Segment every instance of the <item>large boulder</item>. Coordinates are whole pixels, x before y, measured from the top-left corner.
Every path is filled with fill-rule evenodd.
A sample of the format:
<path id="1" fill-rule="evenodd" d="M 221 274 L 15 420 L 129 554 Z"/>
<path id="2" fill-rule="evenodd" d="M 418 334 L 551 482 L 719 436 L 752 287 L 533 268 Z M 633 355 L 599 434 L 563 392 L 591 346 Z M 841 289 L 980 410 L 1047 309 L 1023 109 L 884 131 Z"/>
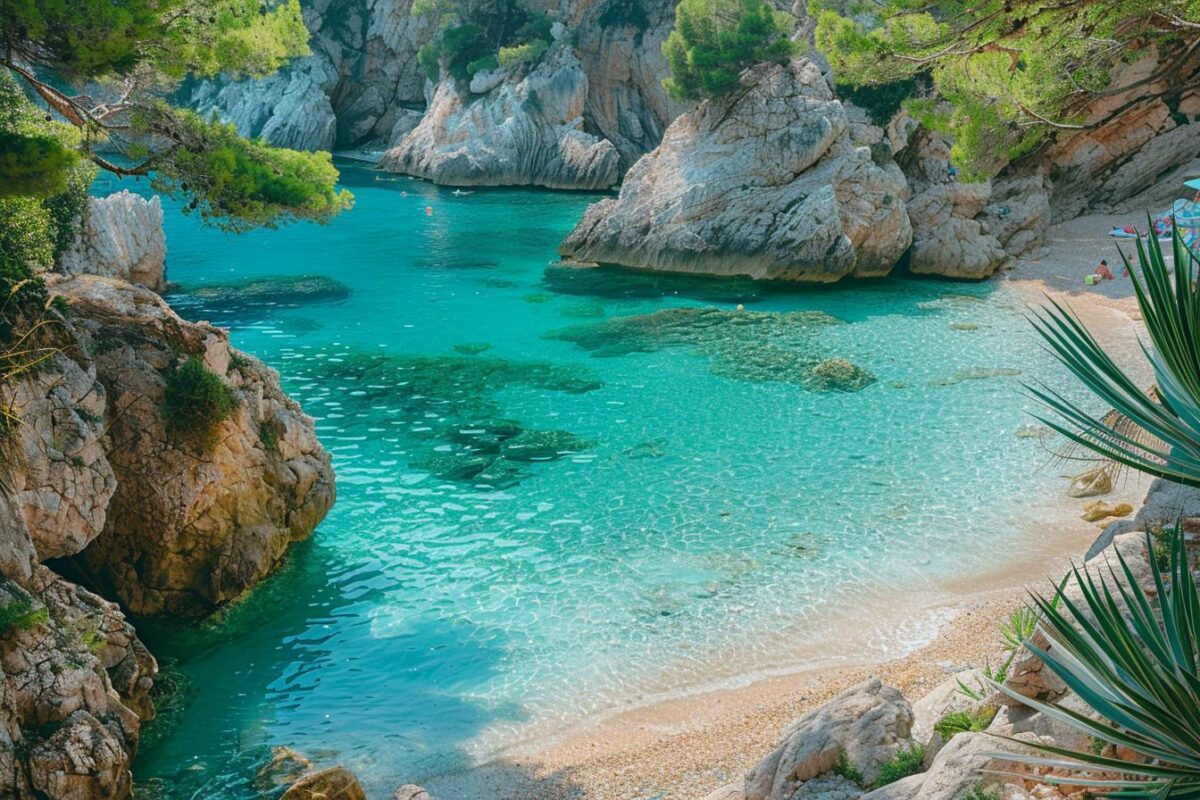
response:
<path id="1" fill-rule="evenodd" d="M 878 778 L 880 767 L 891 759 L 902 745 L 911 744 L 912 708 L 898 691 L 884 685 L 877 679 L 871 679 L 839 695 L 821 707 L 801 717 L 786 730 L 776 748 L 746 775 L 744 794 L 746 800 L 790 800 L 802 784 L 833 770 L 840 757 L 845 758 L 869 784 Z"/>
<path id="2" fill-rule="evenodd" d="M 199 614 L 238 596 L 276 568 L 291 542 L 307 537 L 334 501 L 334 482 L 329 456 L 316 440 L 312 421 L 280 389 L 278 375 L 260 362 L 233 350 L 226 331 L 203 323 L 188 323 L 176 315 L 157 295 L 127 284 L 84 275 L 48 280 L 51 293 L 70 303 L 76 340 L 72 354 L 105 387 L 107 459 L 117 484 L 108 507 L 103 532 L 89 544 L 82 559 L 98 584 L 138 615 Z M 201 452 L 169 435 L 162 412 L 167 374 L 190 356 L 198 358 L 232 390 L 236 407 L 216 429 L 211 449 Z"/>
<path id="3" fill-rule="evenodd" d="M 658 148 L 637 162 L 627 175 L 619 197 L 594 203 L 559 249 L 566 259 L 669 271 L 827 282 L 850 276 L 885 276 L 911 243 L 911 228 L 904 204 L 905 180 L 895 163 L 876 163 L 871 148 L 855 143 L 844 107 L 834 97 L 818 66 L 806 58 L 782 64 L 763 64 L 743 74 L 742 87 L 729 98 L 704 102 L 672 123 Z"/>
<path id="4" fill-rule="evenodd" d="M 72 244 L 60 255 L 57 270 L 68 275 L 87 273 L 128 281 L 159 292 L 165 284 L 166 241 L 163 226 L 163 212 L 159 198 L 155 196 L 148 200 L 125 189 L 103 198 L 90 198 Z"/>
<path id="5" fill-rule="evenodd" d="M 0 580 L 0 604 L 10 621 L 0 633 L 0 666 L 4 679 L 0 688 L 0 796 L 17 800 L 93 800 L 128 797 L 131 785 L 130 764 L 136 752 L 141 722 L 154 716 L 148 693 L 158 667 L 115 605 L 66 581 L 39 565 L 22 585 L 12 580 Z"/>
<path id="6" fill-rule="evenodd" d="M 603 189 L 613 186 L 620 178 L 620 155 L 612 143 L 585 131 L 583 116 L 589 81 L 578 59 L 564 42 L 558 42 L 527 75 L 520 71 L 479 74 L 472 87 L 482 92 L 478 96 L 449 76 L 439 83 L 421 122 L 383 155 L 379 166 L 384 169 L 426 178 L 438 184 L 456 186 L 485 185 L 493 186 L 532 185 L 558 189 Z"/>

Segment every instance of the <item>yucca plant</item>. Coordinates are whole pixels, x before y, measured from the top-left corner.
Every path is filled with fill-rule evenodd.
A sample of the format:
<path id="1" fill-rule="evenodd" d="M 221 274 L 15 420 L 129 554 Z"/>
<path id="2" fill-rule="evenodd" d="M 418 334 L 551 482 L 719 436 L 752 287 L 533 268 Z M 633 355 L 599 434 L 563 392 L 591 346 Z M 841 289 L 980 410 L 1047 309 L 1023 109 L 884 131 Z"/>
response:
<path id="1" fill-rule="evenodd" d="M 1121 465 L 1177 483 L 1200 488 L 1200 289 L 1193 278 L 1197 261 L 1176 226 L 1173 234 L 1174 280 L 1158 239 L 1137 237 L 1136 249 L 1140 270 L 1133 269 L 1123 253 L 1150 341 L 1142 347 L 1153 368 L 1156 386 L 1142 389 L 1115 363 L 1071 311 L 1053 299 L 1049 308 L 1034 315 L 1033 323 L 1058 358 L 1113 411 L 1099 417 L 1045 386 L 1027 388 L 1059 418 L 1041 420 L 1071 441 Z M 1123 424 L 1111 424 L 1114 413 Z"/>
<path id="2" fill-rule="evenodd" d="M 993 686 L 1025 704 L 1098 740 L 1133 751 L 1137 759 L 1116 758 L 1093 750 L 1077 751 L 1042 743 L 1021 742 L 1044 754 L 995 754 L 1007 760 L 1057 769 L 1070 777 L 1042 779 L 1111 791 L 1113 797 L 1147 797 L 1192 800 L 1200 797 L 1200 676 L 1196 673 L 1200 640 L 1200 598 L 1190 569 L 1182 535 L 1172 535 L 1170 579 L 1152 569 L 1157 600 L 1152 601 L 1118 551 L 1121 582 L 1116 568 L 1108 564 L 1109 579 L 1096 580 L 1090 572 L 1074 568 L 1072 575 L 1082 593 L 1082 605 L 1070 599 L 1061 584 L 1050 599 L 1034 594 L 1043 630 L 1053 646 L 1046 651 L 1027 641 L 1025 645 L 1097 713 L 1095 719 L 1064 707 L 1027 698 L 997 683 Z M 1116 777 L 1094 777 L 1100 771 Z"/>

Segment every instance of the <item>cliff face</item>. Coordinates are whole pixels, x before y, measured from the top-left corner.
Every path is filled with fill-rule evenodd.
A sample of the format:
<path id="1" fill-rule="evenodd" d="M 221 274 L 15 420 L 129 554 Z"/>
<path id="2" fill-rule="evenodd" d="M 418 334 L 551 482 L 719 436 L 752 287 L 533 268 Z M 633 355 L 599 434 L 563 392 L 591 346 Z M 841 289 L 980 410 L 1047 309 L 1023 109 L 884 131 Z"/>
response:
<path id="1" fill-rule="evenodd" d="M 804 58 L 781 65 L 762 65 L 743 75 L 742 90 L 729 100 L 708 101 L 672 122 L 660 147 L 631 168 L 618 197 L 594 204 L 559 249 L 566 259 L 686 272 L 828 282 L 847 276 L 886 275 L 911 243 L 911 229 L 904 205 L 905 180 L 897 164 L 874 158 L 872 148 L 857 138 L 842 104 L 833 95 L 817 65 Z"/>
<path id="2" fill-rule="evenodd" d="M 304 4 L 304 17 L 311 34 L 312 54 L 286 67 L 282 72 L 266 79 L 231 82 L 205 81 L 193 89 L 191 104 L 204 112 L 217 111 L 246 135 L 260 136 L 277 145 L 307 150 L 328 150 L 390 137 L 397 118 L 408 108 L 424 106 L 425 74 L 417 62 L 417 52 L 435 30 L 436 21 L 410 15 L 411 0 L 313 0 Z"/>
<path id="3" fill-rule="evenodd" d="M 67 557 L 105 594 L 140 614 L 200 614 L 243 593 L 276 567 L 291 542 L 309 535 L 333 502 L 334 489 L 329 457 L 315 439 L 312 422 L 281 390 L 275 372 L 233 349 L 224 330 L 180 320 L 156 294 L 115 277 L 78 274 L 46 276 L 50 293 L 69 307 L 62 320 L 46 333 L 57 354 L 37 370 L 0 386 L 0 403 L 16 412 L 20 423 L 0 432 L 0 670 L 0 796 L 22 800 L 119 800 L 130 795 L 130 764 L 136 751 L 141 722 L 154 716 L 149 694 L 157 666 L 115 603 L 59 577 L 43 561 Z M 176 442 L 164 429 L 162 407 L 167 373 L 193 355 L 231 389 L 237 408 L 217 429 L 213 447 L 202 452 Z M 161 242 L 161 230 L 122 230 L 159 206 L 131 196 L 93 202 L 102 212 L 85 227 L 80 241 Z M 96 267 L 112 275 L 108 260 L 86 261 L 86 253 L 100 251 L 83 246 L 68 269 Z"/>
<path id="4" fill-rule="evenodd" d="M 397 145 L 386 152 L 380 162 L 381 168 L 422 177 L 443 185 L 531 185 L 562 189 L 604 189 L 620 180 L 620 155 L 612 142 L 584 131 L 584 111 L 590 85 L 578 59 L 564 42 L 560 40 L 527 76 L 480 73 L 465 90 L 449 79 L 438 84 L 429 107 L 415 129 L 403 136 Z M 483 90 L 491 79 L 498 83 L 481 97 L 471 97 L 471 89 Z"/>
<path id="5" fill-rule="evenodd" d="M 156 294 L 129 285 L 84 275 L 50 280 L 51 294 L 66 299 L 76 317 L 76 352 L 90 354 L 89 366 L 107 393 L 106 457 L 117 480 L 103 529 L 83 553 L 89 572 L 124 605 L 139 615 L 199 614 L 236 597 L 272 571 L 292 541 L 307 537 L 332 505 L 335 488 L 329 456 L 317 442 L 311 421 L 280 388 L 277 374 L 257 360 L 232 350 L 226 331 L 205 324 L 182 321 Z M 219 424 L 212 449 L 202 453 L 172 441 L 160 409 L 165 398 L 166 374 L 194 355 L 233 390 L 237 406 L 230 417 Z"/>
<path id="6" fill-rule="evenodd" d="M 550 53 L 531 69 L 522 65 L 483 73 L 467 87 L 447 78 L 431 84 L 417 61 L 417 51 L 437 32 L 434 19 L 411 15 L 411 0 L 365 0 L 336 6 L 329 0 L 316 0 L 304 8 L 313 53 L 263 81 L 205 81 L 192 89 L 191 103 L 203 112 L 215 111 L 248 135 L 260 136 L 277 145 L 311 150 L 358 146 L 391 147 L 384 166 L 450 185 L 535 185 L 555 188 L 592 189 L 613 186 L 635 160 L 658 144 L 668 123 L 688 106 L 670 100 L 661 84 L 668 71 L 660 48 L 674 22 L 672 0 L 564 0 L 543 4 L 559 20 L 557 40 Z"/>

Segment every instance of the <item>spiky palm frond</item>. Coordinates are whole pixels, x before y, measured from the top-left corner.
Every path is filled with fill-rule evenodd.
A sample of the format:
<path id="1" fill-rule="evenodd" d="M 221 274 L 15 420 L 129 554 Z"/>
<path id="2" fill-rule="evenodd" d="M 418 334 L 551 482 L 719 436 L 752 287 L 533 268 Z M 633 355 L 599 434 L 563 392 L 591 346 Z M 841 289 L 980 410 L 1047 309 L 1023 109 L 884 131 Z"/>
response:
<path id="1" fill-rule="evenodd" d="M 1074 568 L 1072 575 L 1082 594 L 1082 604 L 1069 598 L 1063 586 L 1056 588 L 1053 601 L 1034 594 L 1043 630 L 1053 646 L 1045 650 L 1028 641 L 1025 646 L 1096 712 L 1096 718 L 1053 704 L 1027 698 L 1002 685 L 993 683 L 995 688 L 1054 719 L 1097 739 L 1138 754 L 1136 761 L 1090 751 L 1076 751 L 1044 743 L 1020 742 L 1047 755 L 1005 753 L 996 755 L 1006 760 L 1049 768 L 1069 776 L 1044 780 L 1111 790 L 1111 796 L 1195 800 L 1200 797 L 1200 676 L 1197 672 L 1200 641 L 1200 598 L 1191 571 L 1182 535 L 1175 534 L 1171 543 L 1170 582 L 1153 568 L 1155 601 L 1138 582 L 1123 556 L 1117 553 L 1118 569 L 1108 564 L 1109 579 L 1096 580 L 1091 571 Z"/>
<path id="2" fill-rule="evenodd" d="M 1172 276 L 1157 238 L 1138 238 L 1136 245 L 1140 274 L 1130 267 L 1129 271 L 1150 342 L 1141 347 L 1153 369 L 1157 391 L 1142 390 L 1111 358 L 1072 312 L 1054 299 L 1049 307 L 1034 315 L 1033 323 L 1057 357 L 1096 395 L 1125 421 L 1113 425 L 1044 385 L 1027 388 L 1059 418 L 1041 421 L 1073 442 L 1113 462 L 1160 478 L 1200 488 L 1200 288 L 1194 279 L 1197 260 L 1175 228 L 1173 250 L 1176 278 Z"/>

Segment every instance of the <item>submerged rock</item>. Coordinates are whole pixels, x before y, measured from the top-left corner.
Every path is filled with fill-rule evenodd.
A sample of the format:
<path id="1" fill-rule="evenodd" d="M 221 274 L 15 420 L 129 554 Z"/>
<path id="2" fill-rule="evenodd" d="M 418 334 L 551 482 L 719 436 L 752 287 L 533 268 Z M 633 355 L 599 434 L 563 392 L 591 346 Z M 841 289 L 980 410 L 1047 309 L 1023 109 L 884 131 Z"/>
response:
<path id="1" fill-rule="evenodd" d="M 929 381 L 929 386 L 943 387 L 956 385 L 967 381 L 984 380 L 999 377 L 1014 377 L 1022 374 L 1022 370 L 1011 368 L 988 368 L 974 367 L 958 370 L 948 378 L 940 378 Z"/>
<path id="2" fill-rule="evenodd" d="M 339 281 L 323 276 L 277 276 L 251 279 L 228 283 L 202 284 L 184 290 L 188 296 L 210 302 L 215 306 L 226 307 L 230 304 L 281 305 L 334 302 L 348 299 L 352 291 Z"/>
<path id="3" fill-rule="evenodd" d="M 467 343 L 459 343 L 452 346 L 455 351 L 464 355 L 477 355 L 491 349 L 491 344 L 484 342 L 469 342 Z"/>
<path id="4" fill-rule="evenodd" d="M 909 246 L 911 229 L 903 198 L 906 191 L 905 179 L 896 164 L 876 164 L 870 148 L 855 144 L 844 107 L 834 98 L 817 64 L 802 58 L 785 64 L 761 64 L 742 75 L 742 89 L 727 99 L 707 101 L 671 123 L 659 148 L 637 162 L 626 175 L 619 197 L 594 203 L 559 249 L 564 258 L 579 262 L 715 275 L 745 275 L 756 278 L 833 282 L 841 278 L 886 275 Z"/>
<path id="5" fill-rule="evenodd" d="M 281 795 L 280 800 L 367 800 L 365 792 L 358 780 L 348 769 L 339 766 L 329 768 L 305 774 L 294 783 Z"/>
<path id="6" fill-rule="evenodd" d="M 501 446 L 501 452 L 507 459 L 526 462 L 554 460 L 570 454 L 589 449 L 592 444 L 570 432 L 557 430 L 529 430 L 504 442 Z"/>
<path id="7" fill-rule="evenodd" d="M 547 334 L 546 338 L 569 341 L 599 357 L 614 357 L 684 346 L 710 358 L 710 369 L 715 375 L 751 382 L 786 382 L 800 384 L 818 391 L 838 390 L 853 391 L 874 381 L 874 375 L 842 359 L 823 359 L 817 335 L 823 328 L 842 323 L 826 313 L 814 311 L 780 312 L 730 311 L 706 308 L 672 308 L 644 315 L 608 319 L 601 322 L 581 324 Z"/>
<path id="8" fill-rule="evenodd" d="M 100 198 L 90 198 L 72 243 L 59 257 L 57 270 L 68 275 L 84 273 L 119 279 L 143 286 L 153 291 L 161 291 L 165 284 L 166 244 L 161 203 L 157 194 L 149 200 L 125 190 Z"/>
<path id="9" fill-rule="evenodd" d="M 543 276 L 543 284 L 550 290 L 559 294 L 627 299 L 673 297 L 685 297 L 708 303 L 748 304 L 757 302 L 771 291 L 772 284 L 766 284 L 741 276 L 721 278 L 710 276 L 697 276 L 611 268 L 557 264 L 547 268 Z"/>
<path id="10" fill-rule="evenodd" d="M 821 362 L 812 368 L 809 386 L 816 391 L 856 392 L 877 381 L 875 375 L 868 370 L 843 358 L 833 358 Z"/>

